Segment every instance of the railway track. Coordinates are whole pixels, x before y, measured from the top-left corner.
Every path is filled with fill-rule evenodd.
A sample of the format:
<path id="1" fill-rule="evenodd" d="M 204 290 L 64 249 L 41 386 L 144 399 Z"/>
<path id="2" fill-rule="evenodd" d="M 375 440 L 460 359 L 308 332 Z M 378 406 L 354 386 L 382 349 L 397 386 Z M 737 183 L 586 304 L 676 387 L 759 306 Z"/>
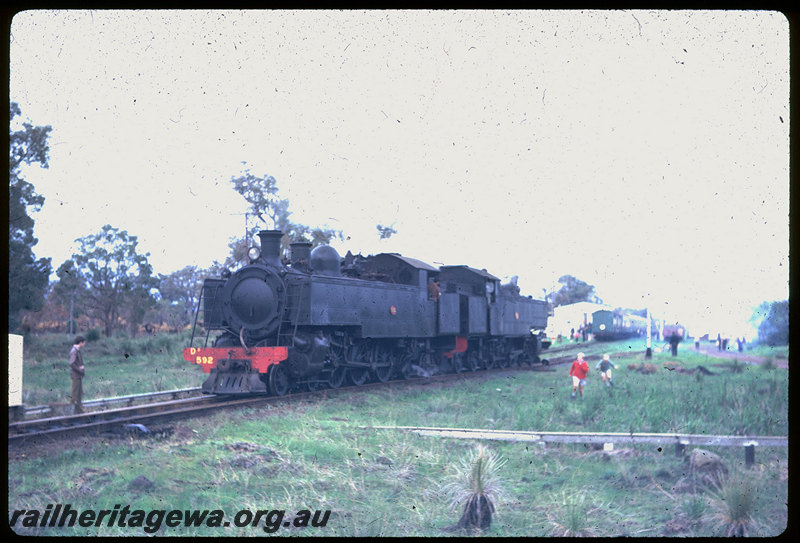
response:
<path id="1" fill-rule="evenodd" d="M 114 406 L 129 406 L 153 403 L 163 400 L 176 400 L 182 398 L 201 396 L 202 392 L 200 387 L 127 395 L 123 396 L 83 401 L 83 408 L 88 411 L 97 411 L 110 408 Z M 25 407 L 20 419 L 25 420 L 57 415 L 61 409 L 72 409 L 72 404 L 55 404 Z"/>
<path id="2" fill-rule="evenodd" d="M 268 396 L 223 397 L 212 395 L 206 395 L 103 410 L 74 415 L 41 418 L 9 423 L 8 438 L 9 447 L 34 443 L 38 440 L 51 440 L 82 435 L 98 435 L 106 433 L 122 434 L 129 433 L 148 433 L 150 427 L 186 417 L 199 416 L 225 408 L 257 406 L 285 401 L 291 402 L 316 397 L 321 394 L 333 394 L 348 393 L 392 386 L 412 386 L 460 380 L 474 376 L 500 374 L 511 371 L 548 371 L 548 366 L 537 365 L 532 367 L 526 366 L 500 368 L 470 372 L 444 374 L 427 377 L 391 381 L 384 383 L 370 383 L 359 386 L 348 386 L 311 392 L 297 392 L 278 397 Z M 552 363 L 562 363 L 572 357 L 555 358 Z"/>

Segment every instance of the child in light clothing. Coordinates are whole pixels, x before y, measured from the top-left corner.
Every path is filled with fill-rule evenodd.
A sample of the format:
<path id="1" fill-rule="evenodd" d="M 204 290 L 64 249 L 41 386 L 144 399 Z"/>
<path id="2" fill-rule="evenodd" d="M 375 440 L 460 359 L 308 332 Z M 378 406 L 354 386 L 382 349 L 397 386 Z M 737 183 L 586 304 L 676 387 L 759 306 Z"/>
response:
<path id="1" fill-rule="evenodd" d="M 604 354 L 602 358 L 596 366 L 596 369 L 599 369 L 601 373 L 601 378 L 604 383 L 608 386 L 613 386 L 611 370 L 612 366 L 615 370 L 617 368 L 615 364 L 610 360 L 610 356 L 608 354 Z"/>

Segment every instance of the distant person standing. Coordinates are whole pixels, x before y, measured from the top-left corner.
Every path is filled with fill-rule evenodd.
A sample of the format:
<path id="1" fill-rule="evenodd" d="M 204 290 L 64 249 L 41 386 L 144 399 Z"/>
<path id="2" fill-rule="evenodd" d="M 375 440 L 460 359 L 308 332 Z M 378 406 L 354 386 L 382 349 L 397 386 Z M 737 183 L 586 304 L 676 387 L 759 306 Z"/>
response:
<path id="1" fill-rule="evenodd" d="M 681 340 L 681 339 L 676 332 L 673 332 L 669 340 L 670 347 L 672 356 L 677 356 L 678 346 Z"/>
<path id="2" fill-rule="evenodd" d="M 82 398 L 82 380 L 85 374 L 85 369 L 81 350 L 86 342 L 85 337 L 78 335 L 75 339 L 71 350 L 69 354 L 69 360 L 70 374 L 72 383 L 71 394 L 71 402 L 74 407 L 74 413 L 77 414 L 83 413 Z"/>
<path id="3" fill-rule="evenodd" d="M 586 381 L 586 378 L 589 371 L 588 363 L 584 359 L 584 353 L 580 352 L 577 356 L 577 359 L 573 361 L 569 374 L 572 378 L 573 385 L 571 398 L 575 398 L 576 394 L 578 390 L 582 400 L 583 396 L 583 392 Z"/>
<path id="4" fill-rule="evenodd" d="M 721 334 L 718 333 L 717 343 L 718 347 L 718 350 L 721 351 L 722 349 L 722 339 Z"/>
<path id="5" fill-rule="evenodd" d="M 604 354 L 602 358 L 596 366 L 596 369 L 599 369 L 601 373 L 601 380 L 609 387 L 613 387 L 611 368 L 617 369 L 615 364 L 610 360 L 610 356 L 608 354 Z"/>

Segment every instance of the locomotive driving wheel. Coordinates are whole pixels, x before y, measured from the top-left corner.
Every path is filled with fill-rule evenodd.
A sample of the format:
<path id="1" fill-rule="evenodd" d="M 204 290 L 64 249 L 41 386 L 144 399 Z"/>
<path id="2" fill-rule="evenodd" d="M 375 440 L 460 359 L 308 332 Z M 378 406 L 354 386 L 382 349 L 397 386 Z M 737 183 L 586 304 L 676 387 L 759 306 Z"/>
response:
<path id="1" fill-rule="evenodd" d="M 407 380 L 416 377 L 417 373 L 413 367 L 412 361 L 410 360 L 404 360 L 401 366 L 401 374 L 403 379 Z"/>
<path id="2" fill-rule="evenodd" d="M 489 352 L 484 355 L 485 362 L 484 360 L 485 369 L 489 370 L 494 368 L 495 366 L 496 368 L 496 361 L 495 356 L 493 352 Z"/>
<path id="3" fill-rule="evenodd" d="M 453 371 L 455 373 L 460 373 L 465 371 L 464 362 L 462 353 L 454 353 L 451 359 Z"/>
<path id="4" fill-rule="evenodd" d="M 507 368 L 511 366 L 511 361 L 510 357 L 507 352 L 504 352 L 499 355 L 497 362 L 497 368 Z"/>
<path id="5" fill-rule="evenodd" d="M 367 380 L 369 376 L 369 368 L 353 367 L 348 367 L 347 372 L 348 380 L 354 385 L 359 386 L 363 385 Z"/>
<path id="6" fill-rule="evenodd" d="M 377 382 L 385 383 L 389 381 L 392 375 L 393 367 L 393 358 L 389 352 L 377 347 L 375 355 L 375 362 L 373 370 L 373 373 Z"/>
<path id="7" fill-rule="evenodd" d="M 470 351 L 466 357 L 467 367 L 469 370 L 474 372 L 480 370 L 481 368 L 480 360 L 477 351 Z"/>
<path id="8" fill-rule="evenodd" d="M 331 369 L 330 376 L 328 380 L 328 386 L 333 389 L 337 389 L 341 387 L 344 381 L 346 374 L 346 369 L 341 366 Z"/>
<path id="9" fill-rule="evenodd" d="M 369 368 L 365 366 L 353 367 L 352 366 L 347 368 L 347 381 L 354 385 L 359 386 L 365 384 L 369 376 Z M 348 347 L 347 352 L 346 361 L 349 363 L 365 363 L 364 348 L 364 344 L 355 344 Z"/>
<path id="10" fill-rule="evenodd" d="M 270 393 L 275 396 L 282 396 L 288 393 L 290 386 L 289 376 L 284 368 L 278 364 L 276 364 L 269 367 L 268 372 L 268 381 Z"/>

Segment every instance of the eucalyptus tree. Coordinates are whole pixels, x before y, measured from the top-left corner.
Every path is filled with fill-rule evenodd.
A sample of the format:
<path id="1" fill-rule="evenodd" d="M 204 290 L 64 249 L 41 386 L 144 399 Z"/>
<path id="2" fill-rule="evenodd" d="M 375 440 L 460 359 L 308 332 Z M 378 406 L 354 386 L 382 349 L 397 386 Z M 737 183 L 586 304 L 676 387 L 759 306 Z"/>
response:
<path id="1" fill-rule="evenodd" d="M 384 226 L 378 223 L 376 226 L 379 236 L 380 241 L 384 239 L 389 239 L 392 235 L 397 233 L 397 231 L 393 226 Z"/>
<path id="2" fill-rule="evenodd" d="M 33 185 L 22 178 L 21 169 L 24 164 L 37 164 L 46 169 L 49 165 L 49 146 L 47 140 L 52 127 L 48 126 L 34 126 L 28 122 L 17 123 L 14 118 L 21 114 L 19 106 L 12 102 L 10 106 L 10 120 L 9 141 L 10 145 L 9 176 L 9 293 L 8 301 L 9 331 L 14 330 L 18 325 L 24 311 L 36 311 L 42 308 L 51 270 L 51 260 L 47 258 L 36 258 L 32 249 L 38 242 L 33 233 L 34 221 L 29 212 L 39 211 L 44 203 L 44 197 L 37 193 Z M 11 130 L 14 125 L 20 126 L 20 130 Z"/>
<path id="3" fill-rule="evenodd" d="M 586 301 L 591 301 L 596 302 L 595 287 L 584 282 L 571 275 L 563 275 L 557 281 L 561 285 L 560 289 L 549 295 L 549 301 L 554 307 Z"/>
<path id="4" fill-rule="evenodd" d="M 162 299 L 174 306 L 180 307 L 181 319 L 181 324 L 185 325 L 190 323 L 197 303 L 204 279 L 209 273 L 205 270 L 200 269 L 196 266 L 187 266 L 168 275 L 160 274 L 158 289 Z"/>
<path id="5" fill-rule="evenodd" d="M 53 304 L 68 308 L 69 317 L 67 323 L 67 330 L 71 335 L 78 330 L 75 324 L 76 318 L 85 313 L 81 304 L 86 297 L 86 285 L 75 266 L 75 264 L 72 260 L 68 260 L 60 265 L 56 272 L 58 280 L 52 284 L 49 302 Z"/>
<path id="6" fill-rule="evenodd" d="M 770 302 L 763 302 L 757 311 L 761 311 L 764 315 L 758 326 L 758 338 L 761 343 L 772 346 L 784 345 L 788 345 L 789 341 L 789 300 Z"/>
<path id="7" fill-rule="evenodd" d="M 249 205 L 246 219 L 253 218 L 252 224 L 247 220 L 246 239 L 237 237 L 231 239 L 229 246 L 232 254 L 225 261 L 225 267 L 233 268 L 243 265 L 246 261 L 246 254 L 250 239 L 254 239 L 257 232 L 263 229 L 272 229 L 281 230 L 284 234 L 281 243 L 283 254 L 288 256 L 289 244 L 294 241 L 306 240 L 312 242 L 312 247 L 329 243 L 335 238 L 344 239 L 342 232 L 334 229 L 308 226 L 290 221 L 289 199 L 279 198 L 277 180 L 272 175 L 257 176 L 247 170 L 240 175 L 230 179 L 235 191 L 241 195 Z"/>
<path id="8" fill-rule="evenodd" d="M 71 262 L 84 287 L 82 303 L 87 315 L 103 323 L 106 337 L 110 335 L 125 322 L 134 334 L 146 312 L 155 302 L 153 292 L 157 285 L 157 280 L 153 275 L 152 267 L 148 261 L 149 253 L 142 254 L 138 250 L 138 238 L 109 225 L 104 225 L 99 233 L 76 239 L 80 246 L 78 252 L 72 256 Z"/>

